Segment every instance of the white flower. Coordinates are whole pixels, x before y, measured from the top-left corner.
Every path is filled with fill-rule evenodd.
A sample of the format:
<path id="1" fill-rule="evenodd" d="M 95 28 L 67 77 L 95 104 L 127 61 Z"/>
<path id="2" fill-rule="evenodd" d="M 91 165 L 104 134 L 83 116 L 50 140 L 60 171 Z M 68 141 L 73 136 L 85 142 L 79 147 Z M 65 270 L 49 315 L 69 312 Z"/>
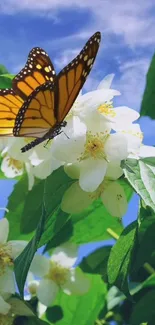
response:
<path id="1" fill-rule="evenodd" d="M 102 202 L 109 213 L 113 216 L 121 218 L 126 213 L 128 205 L 125 193 L 123 188 L 118 182 L 114 181 L 119 178 L 123 173 L 123 172 L 119 165 L 115 164 L 109 164 L 111 165 L 106 174 L 107 177 L 105 179 L 95 191 L 90 193 L 82 190 L 77 182 L 73 183 L 70 187 L 65 193 L 62 200 L 61 205 L 62 211 L 73 214 L 74 213 L 80 213 L 92 203 L 95 199 L 101 198 Z M 72 167 L 71 172 L 73 176 L 73 169 Z M 68 170 L 68 171 L 70 175 L 70 171 Z"/>
<path id="2" fill-rule="evenodd" d="M 111 128 L 111 123 L 110 123 L 103 118 L 101 114 L 97 111 L 97 107 L 101 105 L 101 103 L 105 105 L 105 107 L 109 107 L 109 103 L 113 98 L 115 96 L 121 94 L 117 90 L 109 89 L 111 85 L 114 75 L 115 74 L 110 74 L 112 75 L 107 75 L 100 83 L 97 89 L 93 91 L 86 93 L 83 96 L 81 91 L 76 100 L 66 118 L 67 122 L 77 116 L 82 120 L 83 120 L 87 127 L 87 128 L 96 131 L 96 130 L 100 131 L 104 128 L 102 127 Z M 94 123 L 91 122 L 93 121 Z"/>
<path id="3" fill-rule="evenodd" d="M 29 161 L 29 155 L 31 154 L 31 150 L 30 152 L 23 153 L 21 152 L 21 148 L 26 144 L 24 138 L 7 138 L 7 143 L 1 154 L 2 154 L 3 159 L 2 160 L 1 169 L 6 177 L 10 178 L 14 178 L 18 176 L 21 176 L 25 171 L 26 170 L 28 175 L 29 185 L 29 190 L 31 190 L 33 186 L 34 182 L 34 177 L 32 173 L 32 167 Z"/>
<path id="4" fill-rule="evenodd" d="M 122 125 L 126 126 L 131 124 L 134 121 L 139 118 L 139 113 L 134 110 L 129 108 L 125 106 L 119 107 L 114 108 L 111 100 L 112 100 L 114 96 L 120 95 L 120 92 L 116 91 L 117 90 L 110 89 L 111 84 L 114 77 L 114 73 L 105 77 L 99 84 L 96 90 L 87 93 L 83 95 L 79 95 L 73 106 L 70 113 L 69 113 L 68 117 L 73 116 L 78 116 L 86 125 L 88 130 L 94 131 L 102 131 L 102 129 L 107 128 L 115 130 L 115 131 L 119 130 Z"/>
<path id="5" fill-rule="evenodd" d="M 77 247 L 69 243 L 68 243 L 56 248 L 53 252 L 52 256 L 49 259 L 44 256 L 38 255 L 35 256 L 30 268 L 31 272 L 35 275 L 42 278 L 39 283 L 36 287 L 36 293 L 38 298 L 40 302 L 46 306 L 49 306 L 54 300 L 59 290 L 61 290 L 65 293 L 69 295 L 74 294 L 79 294 L 81 295 L 85 293 L 89 290 L 90 283 L 87 277 L 83 274 L 81 270 L 73 267 L 76 261 L 78 256 L 78 252 Z"/>
<path id="6" fill-rule="evenodd" d="M 66 128 L 66 132 L 69 138 L 62 134 L 55 139 L 54 139 L 52 147 L 52 153 L 55 158 L 66 163 L 74 163 L 78 164 L 79 168 L 79 182 L 80 186 L 84 191 L 91 192 L 95 191 L 100 184 L 103 180 L 110 162 L 117 161 L 118 163 L 122 160 L 127 158 L 128 154 L 128 145 L 126 137 L 122 133 L 108 134 L 109 130 L 106 129 L 101 132 L 94 133 L 90 132 L 86 132 L 86 126 L 82 123 L 76 118 L 78 123 L 75 123 L 74 128 L 68 124 Z"/>
<path id="7" fill-rule="evenodd" d="M 15 286 L 13 270 L 13 264 L 14 260 L 21 252 L 24 248 L 26 246 L 27 242 L 23 241 L 7 241 L 8 236 L 9 232 L 9 224 L 7 219 L 5 218 L 4 218 L 0 220 L 0 313 L 7 313 L 9 309 L 9 307 L 7 303 L 6 304 L 3 297 L 7 294 L 14 294 L 15 292 Z"/>
<path id="8" fill-rule="evenodd" d="M 33 175 L 38 178 L 41 179 L 45 179 L 56 169 L 60 167 L 63 163 L 63 162 L 57 160 L 52 157 L 51 150 L 51 140 L 47 145 L 41 144 L 35 147 L 31 154 L 30 153 L 29 159 L 33 168 Z"/>

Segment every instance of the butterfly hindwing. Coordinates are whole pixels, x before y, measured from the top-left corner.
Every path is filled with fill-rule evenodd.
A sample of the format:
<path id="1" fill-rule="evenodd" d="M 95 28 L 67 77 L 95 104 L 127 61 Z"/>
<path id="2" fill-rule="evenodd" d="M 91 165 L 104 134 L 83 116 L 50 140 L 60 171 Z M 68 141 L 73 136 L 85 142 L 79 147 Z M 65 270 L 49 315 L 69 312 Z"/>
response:
<path id="1" fill-rule="evenodd" d="M 47 81 L 54 81 L 56 76 L 55 72 L 54 67 L 48 55 L 42 48 L 36 47 L 29 52 L 28 58 L 24 68 L 16 75 L 12 82 L 12 87 L 16 94 L 17 94 L 24 100 L 26 100 L 29 95 L 39 86 Z"/>
<path id="2" fill-rule="evenodd" d="M 40 137 L 44 135 L 48 130 L 56 124 L 55 112 L 54 110 L 55 106 L 54 97 L 54 83 L 49 81 L 36 88 L 33 92 L 24 103 L 20 109 L 17 115 L 13 132 L 14 136 L 36 137 Z"/>
<path id="3" fill-rule="evenodd" d="M 15 120 L 19 110 L 23 104 L 23 100 L 16 94 L 15 93 L 13 89 L 1 89 L 0 92 L 0 136 L 13 136 L 13 129 L 15 122 Z"/>
<path id="4" fill-rule="evenodd" d="M 96 32 L 87 42 L 81 51 L 76 58 L 67 65 L 58 75 L 56 81 L 57 86 L 55 92 L 56 103 L 57 113 L 57 118 L 60 123 L 65 117 L 72 106 L 82 87 L 85 82 L 87 77 L 90 72 L 97 54 L 101 38 L 100 32 Z"/>

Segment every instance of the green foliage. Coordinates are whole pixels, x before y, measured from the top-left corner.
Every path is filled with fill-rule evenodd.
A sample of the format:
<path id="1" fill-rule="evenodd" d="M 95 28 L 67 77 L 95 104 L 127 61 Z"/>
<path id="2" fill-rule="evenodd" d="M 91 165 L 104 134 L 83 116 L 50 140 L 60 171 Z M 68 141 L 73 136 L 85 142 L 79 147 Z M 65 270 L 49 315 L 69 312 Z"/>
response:
<path id="1" fill-rule="evenodd" d="M 12 86 L 12 80 L 14 77 L 14 75 L 9 74 L 6 68 L 2 65 L 0 65 L 0 89 L 11 88 Z"/>
<path id="2" fill-rule="evenodd" d="M 155 299 L 155 290 L 153 289 L 145 293 L 135 305 L 133 308 L 133 312 L 132 312 L 130 320 L 130 324 L 134 325 L 138 325 L 142 323 L 146 323 L 154 321 L 155 317 L 154 303 Z M 152 323 L 148 323 L 150 324 L 154 324 L 154 322 Z"/>
<path id="3" fill-rule="evenodd" d="M 55 306 L 61 306 L 61 308 L 63 312 L 63 318 L 62 318 L 55 324 L 60 325 L 79 325 L 77 324 L 84 325 L 94 325 L 95 320 L 98 318 L 98 315 L 100 311 L 106 302 L 105 300 L 106 296 L 106 287 L 99 275 L 93 275 L 91 276 L 90 277 L 91 283 L 91 287 L 88 293 L 82 296 L 69 296 L 61 292 L 58 296 L 55 302 Z M 50 314 L 48 312 L 48 314 L 46 317 Z"/>
<path id="4" fill-rule="evenodd" d="M 14 265 L 14 270 L 17 283 L 20 294 L 23 296 L 24 290 L 24 286 L 27 276 L 27 274 L 34 256 L 35 252 L 37 251 L 39 242 L 41 238 L 42 233 L 44 229 L 46 218 L 46 211 L 43 203 L 42 208 L 42 215 L 37 227 L 35 235 L 31 241 L 28 244 L 20 255 L 20 256 L 16 258 Z"/>
<path id="5" fill-rule="evenodd" d="M 155 80 L 155 55 L 154 55 L 151 62 L 147 75 L 146 85 L 141 106 L 141 110 L 140 112 L 141 116 L 148 116 L 152 118 L 153 119 L 155 119 L 155 109 L 154 111 L 155 103 L 155 94 L 154 90 Z"/>
<path id="6" fill-rule="evenodd" d="M 128 277 L 130 269 L 132 259 L 134 251 L 134 245 L 136 237 L 137 227 L 137 222 L 133 222 L 123 231 L 120 237 L 116 243 L 111 250 L 111 251 L 108 263 L 108 279 L 110 284 L 112 285 L 116 285 L 124 294 L 130 298 L 130 295 L 128 287 Z"/>
<path id="7" fill-rule="evenodd" d="M 152 164 L 149 164 L 140 160 L 141 161 L 138 161 L 134 159 L 128 159 L 125 163 L 124 172 L 127 179 L 136 192 L 138 193 L 145 203 L 145 205 L 151 207 L 155 212 L 155 197 L 154 193 L 155 183 L 155 166 L 152 166 Z"/>
<path id="8" fill-rule="evenodd" d="M 79 266 L 82 270 L 83 271 L 87 273 L 98 274 L 102 275 L 105 278 L 107 274 L 107 264 L 108 260 L 111 250 L 111 246 L 105 246 L 107 247 L 102 247 L 98 249 L 94 252 L 92 253 L 88 256 L 83 259 Z"/>

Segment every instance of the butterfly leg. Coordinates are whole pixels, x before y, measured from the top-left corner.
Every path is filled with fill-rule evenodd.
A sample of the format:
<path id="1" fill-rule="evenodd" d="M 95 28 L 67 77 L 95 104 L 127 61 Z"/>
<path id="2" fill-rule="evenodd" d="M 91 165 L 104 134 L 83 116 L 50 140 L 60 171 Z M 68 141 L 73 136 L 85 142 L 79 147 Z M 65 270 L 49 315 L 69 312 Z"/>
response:
<path id="1" fill-rule="evenodd" d="M 65 127 L 67 123 L 68 122 L 64 121 L 61 123 L 56 124 L 56 126 L 50 129 L 44 136 L 40 138 L 36 138 L 36 139 L 29 143 L 25 146 L 21 148 L 21 150 L 23 153 L 38 145 L 46 140 L 48 140 L 45 146 L 46 146 L 49 141 L 58 135 L 62 132 L 62 127 Z"/>

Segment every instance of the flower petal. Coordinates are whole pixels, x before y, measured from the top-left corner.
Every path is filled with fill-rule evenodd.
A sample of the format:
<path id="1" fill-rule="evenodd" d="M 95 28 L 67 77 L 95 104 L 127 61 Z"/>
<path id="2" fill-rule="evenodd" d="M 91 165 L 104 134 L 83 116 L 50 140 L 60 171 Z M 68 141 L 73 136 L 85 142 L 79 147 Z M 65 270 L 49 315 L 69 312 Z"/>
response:
<path id="1" fill-rule="evenodd" d="M 88 158 L 90 159 L 85 159 L 81 164 L 80 173 L 79 184 L 82 189 L 87 192 L 92 192 L 96 190 L 103 180 L 106 172 L 107 167 L 107 163 L 104 159 L 100 159 Z"/>
<path id="2" fill-rule="evenodd" d="M 108 138 L 105 143 L 104 149 L 106 156 L 109 161 L 116 161 L 114 160 L 120 161 L 127 158 L 128 154 L 128 150 L 127 141 L 126 137 L 123 134 L 117 133 L 113 134 L 111 134 Z"/>
<path id="3" fill-rule="evenodd" d="M 120 166 L 120 162 L 114 161 L 113 161 L 109 163 L 108 162 L 108 166 L 107 168 L 106 175 L 104 175 L 108 178 L 112 180 L 116 180 L 122 176 L 123 174 L 123 170 Z"/>
<path id="4" fill-rule="evenodd" d="M 126 129 L 122 131 L 124 136 L 126 137 L 128 145 L 128 152 L 131 153 L 135 153 L 139 152 L 139 149 L 141 145 L 143 138 L 143 134 L 140 128 L 140 125 L 136 123 L 137 124 L 132 124 L 126 128 Z"/>
<path id="5" fill-rule="evenodd" d="M 155 147 L 150 146 L 142 145 L 140 148 L 139 156 L 142 158 L 149 157 L 155 157 Z"/>
<path id="6" fill-rule="evenodd" d="M 7 315 L 11 307 L 10 304 L 9 304 L 6 302 L 5 301 L 1 295 L 0 297 L 0 314 L 5 315 Z"/>
<path id="7" fill-rule="evenodd" d="M 63 196 L 61 204 L 61 208 L 64 212 L 71 213 L 79 213 L 89 206 L 93 201 L 88 192 L 83 191 L 79 185 L 78 182 L 75 182 L 75 183 L 71 185 L 69 189 L 68 188 Z"/>
<path id="8" fill-rule="evenodd" d="M 52 152 L 52 156 L 61 161 L 63 161 L 69 163 L 74 163 L 84 150 L 84 146 L 86 141 L 86 127 L 84 123 L 80 122 L 81 127 L 75 129 L 71 128 L 67 133 L 67 135 L 62 133 L 54 139 L 51 151 Z M 79 118 L 77 124 L 79 125 Z"/>
<path id="9" fill-rule="evenodd" d="M 127 210 L 128 205 L 125 193 L 123 187 L 118 183 L 114 181 L 112 182 L 109 183 L 109 184 L 102 193 L 101 196 L 103 203 L 108 211 L 112 216 L 119 217 L 119 218 L 123 217 Z"/>
<path id="10" fill-rule="evenodd" d="M 5 218 L 4 218 L 0 220 L 0 243 L 2 244 L 7 242 L 7 240 L 9 232 L 9 223 L 7 219 Z"/>
<path id="11" fill-rule="evenodd" d="M 59 264 L 60 265 L 65 268 L 71 268 L 75 263 L 78 257 L 78 247 L 74 244 L 72 244 L 68 242 L 60 246 L 53 250 L 53 253 L 51 257 L 51 261 L 52 261 Z"/>
<path id="12" fill-rule="evenodd" d="M 115 123 L 112 126 L 113 130 L 117 131 L 122 130 L 122 125 L 124 129 L 134 121 L 138 119 L 140 115 L 139 114 L 138 112 L 130 108 L 125 106 L 120 106 L 122 107 L 118 107 L 114 108 L 116 115 L 114 119 Z"/>
<path id="13" fill-rule="evenodd" d="M 5 268 L 5 272 L 0 276 L 0 292 L 12 293 L 13 295 L 15 292 L 15 283 L 13 271 L 9 268 Z"/>
<path id="14" fill-rule="evenodd" d="M 30 164 L 31 163 L 25 163 L 25 165 L 28 177 L 28 190 L 30 191 L 32 188 L 34 184 L 34 181 L 33 168 Z"/>
<path id="15" fill-rule="evenodd" d="M 63 165 L 63 162 L 62 162 L 51 157 L 50 158 L 50 159 L 44 161 L 38 165 L 34 167 L 33 168 L 33 172 L 34 176 L 40 179 L 46 179 L 52 172 L 53 171 L 57 169 L 62 165 Z"/>
<path id="16" fill-rule="evenodd" d="M 62 286 L 61 287 L 64 292 L 69 295 L 73 294 L 80 295 L 86 294 L 89 291 L 90 287 L 90 283 L 91 285 L 89 278 L 78 268 L 71 270 L 70 275 L 64 285 Z"/>
<path id="17" fill-rule="evenodd" d="M 42 279 L 44 280 L 41 280 L 37 289 L 37 296 L 40 302 L 46 306 L 50 306 L 53 302 L 56 297 L 57 293 L 58 293 L 59 289 L 56 283 L 51 280 L 47 279 Z"/>
<path id="18" fill-rule="evenodd" d="M 74 179 L 78 179 L 80 174 L 80 168 L 78 162 L 77 164 L 75 163 L 73 164 L 69 163 L 65 165 L 64 168 L 65 173 L 71 178 Z"/>
<path id="19" fill-rule="evenodd" d="M 42 277 L 48 274 L 49 269 L 50 265 L 50 262 L 48 258 L 43 255 L 36 254 L 34 257 L 30 267 L 30 271 L 33 273 L 34 273 L 35 276 Z"/>
<path id="20" fill-rule="evenodd" d="M 14 259 L 21 253 L 26 246 L 27 246 L 28 242 L 23 240 L 12 240 L 14 241 L 9 241 L 8 244 L 8 246 L 11 246 L 10 252 L 11 250 L 10 256 Z"/>
<path id="21" fill-rule="evenodd" d="M 110 88 L 115 75 L 116 74 L 109 74 L 107 75 L 106 75 L 104 79 L 102 79 L 97 88 L 98 89 L 100 89 L 104 88 L 105 89 L 109 89 Z"/>
<path id="22" fill-rule="evenodd" d="M 84 94 L 80 100 L 80 105 L 85 107 L 82 108 L 85 109 L 89 110 L 90 112 L 94 110 L 100 105 L 106 102 L 109 102 L 115 96 L 120 95 L 120 92 L 116 90 L 112 89 L 102 89 L 104 88 L 100 89 Z"/>

